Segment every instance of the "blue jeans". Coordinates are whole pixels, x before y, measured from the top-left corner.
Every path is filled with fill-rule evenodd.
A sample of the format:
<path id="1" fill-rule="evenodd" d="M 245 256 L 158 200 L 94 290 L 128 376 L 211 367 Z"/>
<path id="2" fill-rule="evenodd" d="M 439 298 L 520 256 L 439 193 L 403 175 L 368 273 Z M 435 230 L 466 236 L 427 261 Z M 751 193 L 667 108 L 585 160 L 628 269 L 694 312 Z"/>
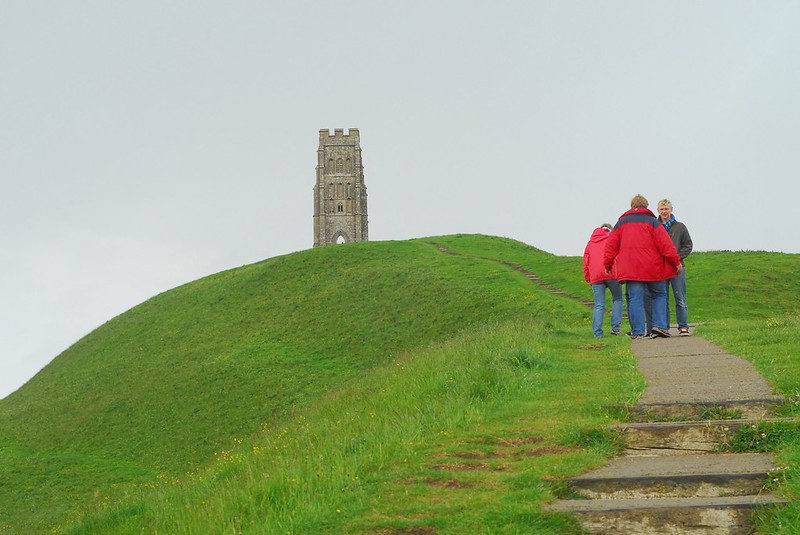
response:
<path id="1" fill-rule="evenodd" d="M 666 295 L 666 323 L 669 327 L 670 319 L 669 288 L 671 287 L 675 298 L 676 316 L 676 320 L 678 324 L 678 328 L 684 328 L 688 329 L 688 308 L 686 300 L 686 290 L 685 267 L 680 274 L 666 281 L 665 285 Z"/>
<path id="2" fill-rule="evenodd" d="M 664 281 L 645 282 L 637 281 L 627 281 L 627 289 L 630 300 L 628 312 L 633 336 L 642 336 L 645 332 L 645 313 L 644 304 L 645 292 L 649 290 L 650 298 L 652 305 L 652 317 L 653 327 L 657 327 L 662 329 L 666 329 L 666 286 Z"/>
<path id="3" fill-rule="evenodd" d="M 651 331 L 653 323 L 652 322 L 652 301 L 650 292 L 648 287 L 645 286 L 643 294 L 643 299 L 645 319 L 645 332 L 648 333 Z M 630 297 L 628 292 L 626 288 L 625 294 L 626 304 L 627 309 L 630 310 Z"/>
<path id="4" fill-rule="evenodd" d="M 594 337 L 602 337 L 604 332 L 602 328 L 606 301 L 606 296 L 605 292 L 606 288 L 611 291 L 612 299 L 612 303 L 611 326 L 613 331 L 619 331 L 621 323 L 623 310 L 622 291 L 621 287 L 618 281 L 614 280 L 607 280 L 592 284 L 593 294 L 594 294 L 593 331 Z"/>

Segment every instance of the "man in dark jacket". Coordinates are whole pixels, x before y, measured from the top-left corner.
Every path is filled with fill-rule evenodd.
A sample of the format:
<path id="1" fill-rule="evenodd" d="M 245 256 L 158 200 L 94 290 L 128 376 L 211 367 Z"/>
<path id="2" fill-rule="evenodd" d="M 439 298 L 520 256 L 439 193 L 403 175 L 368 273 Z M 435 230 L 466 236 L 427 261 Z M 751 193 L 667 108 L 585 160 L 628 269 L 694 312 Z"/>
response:
<path id="1" fill-rule="evenodd" d="M 653 310 L 653 322 L 652 331 L 655 336 L 670 337 L 666 319 L 666 293 L 664 281 L 673 277 L 683 271 L 678 253 L 665 228 L 648 208 L 649 202 L 641 195 L 636 195 L 631 202 L 631 208 L 621 216 L 607 240 L 604 255 L 604 267 L 609 275 L 616 259 L 617 279 L 625 282 L 630 300 L 628 313 L 631 325 L 631 337 L 636 338 L 643 336 L 645 331 L 644 302 L 645 288 L 650 291 Z"/>
<path id="2" fill-rule="evenodd" d="M 666 280 L 666 323 L 669 328 L 670 318 L 669 293 L 671 287 L 675 299 L 676 311 L 676 320 L 678 324 L 678 331 L 680 336 L 689 336 L 688 315 L 688 306 L 686 300 L 685 260 L 692 252 L 693 244 L 687 228 L 683 223 L 677 221 L 674 216 L 672 203 L 667 199 L 663 199 L 657 204 L 660 223 L 665 227 L 679 254 L 683 268 L 676 276 Z"/>

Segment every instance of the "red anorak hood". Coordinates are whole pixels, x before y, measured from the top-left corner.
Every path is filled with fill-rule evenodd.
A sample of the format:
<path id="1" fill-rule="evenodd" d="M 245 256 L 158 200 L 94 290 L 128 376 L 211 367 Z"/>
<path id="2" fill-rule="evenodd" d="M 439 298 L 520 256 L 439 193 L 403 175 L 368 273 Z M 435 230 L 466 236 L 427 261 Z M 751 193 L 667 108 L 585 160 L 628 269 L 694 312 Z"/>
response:
<path id="1" fill-rule="evenodd" d="M 611 232 L 601 227 L 594 230 L 587 244 L 584 253 L 584 277 L 587 283 L 593 284 L 605 280 L 616 279 L 616 274 L 614 269 L 611 274 L 605 274 L 604 259 L 604 253 L 606 244 Z"/>

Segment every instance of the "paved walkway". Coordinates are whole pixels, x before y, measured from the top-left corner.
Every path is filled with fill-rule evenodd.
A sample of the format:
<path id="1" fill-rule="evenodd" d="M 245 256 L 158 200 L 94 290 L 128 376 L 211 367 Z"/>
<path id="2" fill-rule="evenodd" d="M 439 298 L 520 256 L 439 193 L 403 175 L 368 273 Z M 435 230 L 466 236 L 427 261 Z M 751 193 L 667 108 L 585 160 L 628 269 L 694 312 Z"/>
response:
<path id="1" fill-rule="evenodd" d="M 773 394 L 770 385 L 749 361 L 729 353 L 699 336 L 679 337 L 673 328 L 671 338 L 639 339 L 632 341 L 632 349 L 637 358 L 639 369 L 647 381 L 647 388 L 637 403 L 641 405 L 685 403 L 715 403 L 751 401 L 781 401 L 781 397 Z"/>

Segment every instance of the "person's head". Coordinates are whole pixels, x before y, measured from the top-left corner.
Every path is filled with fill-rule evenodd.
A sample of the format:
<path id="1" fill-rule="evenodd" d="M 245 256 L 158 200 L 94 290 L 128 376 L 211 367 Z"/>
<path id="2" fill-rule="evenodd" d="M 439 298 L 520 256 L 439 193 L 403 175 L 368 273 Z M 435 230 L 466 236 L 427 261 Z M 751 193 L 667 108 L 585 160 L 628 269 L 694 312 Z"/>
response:
<path id="1" fill-rule="evenodd" d="M 649 204 L 646 198 L 640 194 L 636 194 L 631 201 L 631 208 L 648 208 Z"/>
<path id="2" fill-rule="evenodd" d="M 663 199 L 659 201 L 657 206 L 660 219 L 663 221 L 667 221 L 670 217 L 672 213 L 673 209 L 672 204 L 668 199 Z"/>
<path id="3" fill-rule="evenodd" d="M 600 228 L 601 228 L 609 232 L 613 230 L 613 228 L 611 224 L 607 223 L 603 223 Z"/>

